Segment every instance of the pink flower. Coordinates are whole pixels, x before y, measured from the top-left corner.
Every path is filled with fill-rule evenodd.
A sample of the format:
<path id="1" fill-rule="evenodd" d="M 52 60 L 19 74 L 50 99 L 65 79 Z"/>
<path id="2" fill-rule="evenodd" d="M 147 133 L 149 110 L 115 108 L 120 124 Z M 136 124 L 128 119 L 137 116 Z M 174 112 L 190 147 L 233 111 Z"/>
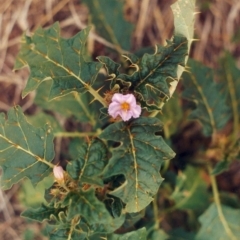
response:
<path id="1" fill-rule="evenodd" d="M 60 166 L 55 165 L 53 169 L 53 173 L 55 178 L 57 181 L 61 181 L 64 180 L 64 171 L 62 167 Z"/>
<path id="2" fill-rule="evenodd" d="M 112 98 L 112 101 L 109 106 L 108 111 L 109 115 L 110 115 L 114 118 L 115 118 L 119 115 L 123 120 L 124 121 L 128 121 L 131 117 L 136 118 L 137 118 L 140 116 L 141 112 L 141 107 L 138 105 L 137 105 L 135 96 L 132 94 L 128 94 L 124 95 L 119 93 L 115 93 Z"/>

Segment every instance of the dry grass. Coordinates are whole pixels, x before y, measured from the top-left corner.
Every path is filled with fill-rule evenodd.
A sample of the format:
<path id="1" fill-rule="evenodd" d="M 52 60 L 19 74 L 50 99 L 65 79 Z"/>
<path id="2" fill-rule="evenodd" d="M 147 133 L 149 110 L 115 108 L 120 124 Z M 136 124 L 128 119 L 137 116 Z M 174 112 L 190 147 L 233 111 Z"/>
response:
<path id="1" fill-rule="evenodd" d="M 25 69 L 17 72 L 12 71 L 16 55 L 19 49 L 19 45 L 21 36 L 24 31 L 30 32 L 41 26 L 45 27 L 51 24 L 55 21 L 59 21 L 62 29 L 62 35 L 65 37 L 70 37 L 87 25 L 88 9 L 76 0 L 0 0 L 0 111 L 6 111 L 12 106 L 17 104 L 21 105 L 24 111 L 28 111 L 32 107 L 34 96 L 34 92 L 24 99 L 21 98 L 21 92 L 26 83 L 29 71 Z M 210 1 L 199 1 L 200 3 L 209 2 L 210 6 L 209 9 L 202 8 L 202 13 L 197 15 L 195 27 L 196 31 L 196 35 L 199 41 L 195 43 L 191 53 L 192 57 L 213 66 L 216 65 L 218 59 L 223 49 L 227 49 L 235 55 L 239 54 L 240 46 L 231 41 L 240 25 L 240 2 L 237 0 L 214 0 Z M 127 19 L 134 23 L 136 27 L 133 35 L 134 49 L 138 49 L 143 46 L 161 43 L 171 35 L 173 19 L 169 6 L 171 1 L 167 0 L 128 0 L 125 7 Z M 0 239 L 7 240 L 17 240 L 22 238 L 22 234 L 26 229 L 25 221 L 18 216 L 22 209 L 17 200 L 16 196 L 18 189 L 17 185 L 7 192 L 0 191 Z M 90 52 L 97 52 L 94 47 L 96 42 L 104 46 L 115 48 L 111 43 L 94 33 L 91 33 L 89 39 L 89 48 Z M 36 232 L 40 231 L 39 224 L 32 224 L 31 226 Z"/>

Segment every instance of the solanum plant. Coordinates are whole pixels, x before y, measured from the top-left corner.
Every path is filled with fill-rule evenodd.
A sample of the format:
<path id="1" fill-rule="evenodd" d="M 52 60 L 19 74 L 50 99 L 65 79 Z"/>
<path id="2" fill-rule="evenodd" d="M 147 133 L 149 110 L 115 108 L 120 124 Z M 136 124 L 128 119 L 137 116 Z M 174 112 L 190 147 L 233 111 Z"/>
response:
<path id="1" fill-rule="evenodd" d="M 71 38 L 66 40 L 60 36 L 59 24 L 55 23 L 47 29 L 39 28 L 29 36 L 23 35 L 21 48 L 16 60 L 15 70 L 28 66 L 30 70 L 30 75 L 26 86 L 22 93 L 23 97 L 36 90 L 35 103 L 43 109 L 53 112 L 58 112 L 66 117 L 74 116 L 76 123 L 88 123 L 88 131 L 69 132 L 62 130 L 54 120 L 48 120 L 40 129 L 30 124 L 19 106 L 12 108 L 7 115 L 1 114 L 0 143 L 0 160 L 3 171 L 2 187 L 7 190 L 24 178 L 29 178 L 34 187 L 48 176 L 53 176 L 54 184 L 45 193 L 45 202 L 38 208 L 25 210 L 21 216 L 40 221 L 49 221 L 44 233 L 51 239 L 171 239 L 168 235 L 161 230 L 157 207 L 157 195 L 163 179 L 159 171 L 163 165 L 165 170 L 170 160 L 176 155 L 164 139 L 162 132 L 163 124 L 159 117 L 163 108 L 172 96 L 186 66 L 190 47 L 193 37 L 193 29 L 195 5 L 195 0 L 179 0 L 171 6 L 173 11 L 175 28 L 172 38 L 167 40 L 164 46 L 156 45 L 154 53 L 134 54 L 128 53 L 132 26 L 124 20 L 122 15 L 113 16 L 112 11 L 123 7 L 122 2 L 117 0 L 101 1 L 102 6 L 107 6 L 113 10 L 99 8 L 99 1 L 84 1 L 90 9 L 96 29 L 100 29 L 107 40 L 114 44 L 119 63 L 106 56 L 99 56 L 95 62 L 87 52 L 86 44 L 91 27 L 87 27 Z M 188 65 L 192 69 L 187 69 L 189 73 L 184 73 L 184 97 L 197 102 L 197 107 L 189 117 L 199 120 L 203 126 L 203 133 L 207 136 L 211 136 L 224 127 L 231 117 L 231 110 L 226 103 L 227 96 L 216 98 L 209 96 L 217 96 L 222 85 L 208 82 L 208 78 L 212 78 L 211 70 L 191 60 Z M 229 214 L 240 216 L 227 206 L 221 206 L 217 190 L 215 178 L 211 175 L 214 197 L 214 203 L 207 210 L 212 219 L 219 215 L 216 225 L 223 225 L 225 239 L 236 239 L 239 234 L 232 225 L 228 226 Z M 177 177 L 175 189 L 170 197 L 180 209 L 189 209 L 189 198 L 183 204 L 180 189 L 189 187 L 181 176 L 192 176 L 199 181 L 199 172 L 192 169 Z M 115 231 L 128 225 L 132 215 L 140 216 L 151 203 L 153 205 L 154 219 L 150 226 L 140 226 L 134 231 L 119 231 Z M 54 140 L 58 137 L 72 137 L 69 147 L 69 152 L 65 166 L 60 161 L 54 163 Z M 199 218 L 202 225 L 195 239 L 207 239 L 207 211 Z M 214 169 L 215 173 L 223 170 L 233 158 L 227 158 Z M 101 9 L 108 24 L 107 28 L 99 23 L 98 14 Z M 234 136 L 230 144 L 233 150 L 236 145 L 238 138 Z M 105 70 L 105 76 L 100 72 L 101 68 Z M 193 199 L 193 208 L 198 208 Z M 197 189 L 202 188 L 197 181 Z M 121 34 L 124 27 L 125 34 Z M 235 126 L 237 132 L 238 121 Z M 213 171 L 209 165 L 209 172 Z M 205 85 L 212 84 L 210 88 Z M 204 77 L 199 79 L 199 74 Z M 132 220 L 132 225 L 137 221 Z M 117 18 L 113 22 L 111 18 Z"/>

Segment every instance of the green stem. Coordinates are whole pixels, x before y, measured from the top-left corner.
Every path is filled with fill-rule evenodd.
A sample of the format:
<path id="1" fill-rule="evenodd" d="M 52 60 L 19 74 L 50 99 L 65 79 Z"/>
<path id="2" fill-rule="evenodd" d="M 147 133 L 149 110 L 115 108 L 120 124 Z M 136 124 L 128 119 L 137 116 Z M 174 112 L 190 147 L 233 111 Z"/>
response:
<path id="1" fill-rule="evenodd" d="M 237 239 L 233 234 L 224 216 L 221 205 L 220 198 L 217 186 L 217 184 L 215 176 L 210 173 L 212 173 L 212 169 L 209 165 L 208 168 L 208 169 L 211 182 L 213 193 L 214 201 L 217 207 L 218 214 L 221 222 L 229 238 L 229 240 L 237 240 Z"/>
<path id="2" fill-rule="evenodd" d="M 159 219 L 158 215 L 159 215 L 158 209 L 157 198 L 157 194 L 156 194 L 152 203 L 153 205 L 154 223 L 155 221 L 154 228 L 156 231 L 159 227 Z"/>
<path id="3" fill-rule="evenodd" d="M 153 110 L 155 111 L 151 112 L 152 113 L 148 116 L 151 117 L 156 117 L 159 112 L 161 112 L 161 110 Z M 162 109 L 162 108 L 164 105 L 164 98 L 163 101 L 160 103 L 158 107 L 161 109 Z"/>
<path id="4" fill-rule="evenodd" d="M 54 133 L 54 136 L 57 137 L 73 137 L 71 138 L 79 137 L 94 136 L 98 136 L 99 134 L 99 132 L 97 131 L 95 132 L 60 132 Z"/>
<path id="5" fill-rule="evenodd" d="M 71 240 L 72 239 L 72 235 L 76 225 L 78 224 L 79 220 L 79 216 L 75 217 L 74 217 L 71 222 L 71 226 L 69 231 L 67 240 Z"/>
<path id="6" fill-rule="evenodd" d="M 101 97 L 98 92 L 91 87 L 87 87 L 88 92 L 93 96 L 94 96 L 94 98 L 100 102 L 103 106 L 103 107 L 107 107 L 107 104 L 105 100 L 103 100 L 105 99 Z"/>
<path id="7" fill-rule="evenodd" d="M 234 146 L 238 139 L 239 127 L 239 121 L 238 104 L 238 100 L 236 94 L 236 89 L 233 81 L 232 76 L 228 70 L 226 73 L 226 77 L 229 91 L 232 105 L 233 113 L 233 141 L 231 146 Z M 229 69 L 226 65 L 225 69 Z"/>

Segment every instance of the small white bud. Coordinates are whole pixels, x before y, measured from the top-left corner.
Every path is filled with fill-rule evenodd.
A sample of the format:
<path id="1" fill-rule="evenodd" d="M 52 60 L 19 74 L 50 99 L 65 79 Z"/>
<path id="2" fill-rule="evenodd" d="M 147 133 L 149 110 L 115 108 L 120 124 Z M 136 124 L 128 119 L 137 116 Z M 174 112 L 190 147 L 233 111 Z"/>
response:
<path id="1" fill-rule="evenodd" d="M 59 181 L 63 181 L 64 179 L 64 171 L 62 167 L 60 166 L 55 165 L 53 169 L 53 173 L 56 180 Z"/>

